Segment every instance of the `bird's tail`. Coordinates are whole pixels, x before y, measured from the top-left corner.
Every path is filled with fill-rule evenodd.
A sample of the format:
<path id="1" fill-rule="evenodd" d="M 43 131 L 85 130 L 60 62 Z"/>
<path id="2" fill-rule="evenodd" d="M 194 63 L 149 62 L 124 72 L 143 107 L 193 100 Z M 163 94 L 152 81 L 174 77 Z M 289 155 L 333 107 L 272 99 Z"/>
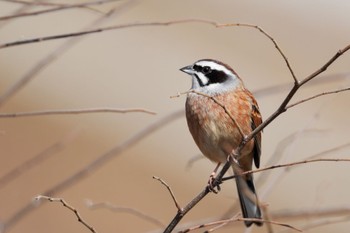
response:
<path id="1" fill-rule="evenodd" d="M 253 180 L 253 176 L 250 174 L 249 174 L 241 176 L 239 174 L 236 178 L 237 189 L 241 207 L 243 217 L 246 218 L 252 218 L 261 219 L 261 211 L 259 207 L 259 204 L 254 185 Z M 262 223 L 263 222 L 257 221 L 245 221 L 245 225 L 248 227 L 252 225 L 253 223 L 261 227 Z"/>

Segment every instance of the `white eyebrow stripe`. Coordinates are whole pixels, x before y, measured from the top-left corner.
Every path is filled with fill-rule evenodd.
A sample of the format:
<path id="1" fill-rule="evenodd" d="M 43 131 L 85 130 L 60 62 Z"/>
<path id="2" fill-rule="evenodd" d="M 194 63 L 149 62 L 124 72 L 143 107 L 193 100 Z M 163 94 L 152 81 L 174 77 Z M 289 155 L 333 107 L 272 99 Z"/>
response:
<path id="1" fill-rule="evenodd" d="M 217 70 L 225 72 L 226 74 L 230 74 L 233 73 L 224 66 L 215 62 L 211 61 L 200 61 L 194 64 L 204 67 L 205 66 L 207 66 L 214 70 Z"/>

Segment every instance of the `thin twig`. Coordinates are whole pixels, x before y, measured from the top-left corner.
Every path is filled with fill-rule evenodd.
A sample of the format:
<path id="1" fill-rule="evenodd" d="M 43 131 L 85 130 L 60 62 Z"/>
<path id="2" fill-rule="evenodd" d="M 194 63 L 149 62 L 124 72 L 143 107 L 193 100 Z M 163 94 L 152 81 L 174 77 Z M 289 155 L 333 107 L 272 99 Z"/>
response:
<path id="1" fill-rule="evenodd" d="M 206 231 L 206 232 L 210 233 L 208 232 L 212 232 L 216 231 L 216 230 L 221 228 L 227 225 L 229 222 L 227 221 L 228 222 L 224 222 L 220 224 L 219 224 L 216 226 Z M 232 220 L 239 217 L 240 215 L 241 217 L 241 213 L 238 213 L 231 218 L 229 219 Z"/>
<path id="2" fill-rule="evenodd" d="M 101 202 L 95 203 L 90 200 L 87 200 L 86 203 L 88 208 L 92 210 L 101 209 L 107 209 L 114 212 L 121 213 L 119 212 L 127 213 L 131 214 L 142 219 L 146 221 L 154 224 L 159 227 L 164 227 L 164 224 L 157 219 L 137 209 L 129 207 L 119 206 L 113 204 L 108 202 Z"/>
<path id="3" fill-rule="evenodd" d="M 303 164 L 318 162 L 350 162 L 350 159 L 346 159 L 344 158 L 340 159 L 323 158 L 319 159 L 314 159 L 299 161 L 290 163 L 275 165 L 263 168 L 257 169 L 252 170 L 243 172 L 242 173 L 241 175 L 251 174 L 260 172 L 274 169 L 278 168 L 289 167 L 298 165 Z M 234 179 L 236 177 L 234 174 L 233 176 L 229 176 L 222 179 L 222 181 L 225 181 L 230 179 Z"/>
<path id="4" fill-rule="evenodd" d="M 71 211 L 75 214 L 79 222 L 80 222 L 87 228 L 92 232 L 94 233 L 98 232 L 95 229 L 84 220 L 82 218 L 79 213 L 77 209 L 76 209 L 72 206 L 67 203 L 63 198 L 55 198 L 47 196 L 42 195 L 38 195 L 40 196 L 35 197 L 35 201 L 39 201 L 43 199 L 47 200 L 51 202 L 59 202 L 65 207 Z"/>
<path id="5" fill-rule="evenodd" d="M 153 115 L 157 114 L 156 113 L 152 111 L 144 109 L 138 108 L 123 109 L 109 108 L 91 108 L 87 109 L 73 109 L 51 110 L 38 111 L 28 112 L 6 113 L 0 113 L 0 118 L 5 118 L 26 117 L 33 116 L 54 115 L 61 115 L 76 114 L 97 113 L 135 113 L 133 112 L 145 113 Z"/>
<path id="6" fill-rule="evenodd" d="M 206 97 L 212 100 L 218 105 L 222 108 L 232 121 L 237 127 L 237 128 L 239 132 L 243 139 L 245 136 L 245 135 L 242 130 L 240 126 L 225 105 L 218 100 L 213 96 L 211 96 L 201 92 L 199 92 L 193 89 L 191 89 L 188 91 L 179 93 L 176 95 L 170 96 L 170 98 L 174 98 L 179 97 L 186 94 L 193 93 Z"/>
<path id="7" fill-rule="evenodd" d="M 175 205 L 178 210 L 178 212 L 182 212 L 182 209 L 177 200 L 170 186 L 163 180 L 159 177 L 155 176 L 153 176 L 153 179 L 157 180 L 167 188 L 173 200 Z"/>
<path id="8" fill-rule="evenodd" d="M 211 99 L 212 100 L 217 104 L 224 109 L 225 112 L 230 118 L 236 126 L 239 132 L 243 139 L 244 138 L 245 138 L 246 135 L 245 135 L 240 126 L 236 120 L 232 115 L 230 111 L 227 109 L 226 105 L 217 100 L 214 96 L 210 96 L 206 94 L 193 90 L 190 90 L 190 92 L 192 92 L 196 94 L 204 96 Z"/>
<path id="9" fill-rule="evenodd" d="M 332 94 L 338 93 L 346 91 L 349 91 L 350 89 L 350 87 L 346 87 L 348 88 L 344 88 L 332 91 L 329 91 L 321 93 L 318 94 L 304 99 L 294 103 L 287 106 L 286 105 L 286 109 L 288 109 L 294 107 L 298 105 L 306 102 L 319 97 Z"/>
<path id="10" fill-rule="evenodd" d="M 288 69 L 292 76 L 294 80 L 294 83 L 298 83 L 298 80 L 288 60 L 288 59 L 274 38 L 259 26 L 257 25 L 248 24 L 244 23 L 235 23 L 233 24 L 223 24 L 216 26 L 219 27 L 227 27 L 238 26 L 251 28 L 256 29 L 269 39 L 270 39 L 273 44 L 280 54 L 285 62 L 288 68 Z"/>

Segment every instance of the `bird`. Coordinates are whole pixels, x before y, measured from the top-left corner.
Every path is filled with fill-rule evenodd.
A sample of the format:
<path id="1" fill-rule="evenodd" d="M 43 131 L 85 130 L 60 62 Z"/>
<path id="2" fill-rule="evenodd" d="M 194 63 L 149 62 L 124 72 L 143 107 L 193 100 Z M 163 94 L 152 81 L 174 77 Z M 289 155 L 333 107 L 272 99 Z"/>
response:
<path id="1" fill-rule="evenodd" d="M 251 92 L 245 88 L 242 80 L 234 70 L 228 65 L 215 59 L 201 59 L 190 65 L 184 67 L 179 69 L 192 77 L 192 87 L 187 93 L 187 97 L 185 106 L 187 123 L 190 132 L 195 142 L 202 153 L 206 157 L 217 164 L 211 176 L 212 179 L 220 165 L 228 160 L 228 155 L 238 147 L 244 138 L 263 122 L 257 102 Z M 243 221 L 247 228 L 254 224 L 262 226 L 262 215 L 253 180 L 253 174 L 239 175 L 240 173 L 251 170 L 253 162 L 257 168 L 259 168 L 261 151 L 261 132 L 259 132 L 249 141 L 248 141 L 240 152 L 240 156 L 236 160 L 236 167 L 232 165 L 236 179 L 237 190 L 243 217 L 251 219 Z"/>

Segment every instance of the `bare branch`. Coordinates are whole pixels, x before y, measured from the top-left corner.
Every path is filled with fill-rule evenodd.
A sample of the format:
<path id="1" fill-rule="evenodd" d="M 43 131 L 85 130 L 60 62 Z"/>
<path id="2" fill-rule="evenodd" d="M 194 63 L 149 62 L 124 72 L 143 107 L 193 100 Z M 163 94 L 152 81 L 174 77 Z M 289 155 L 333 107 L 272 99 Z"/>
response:
<path id="1" fill-rule="evenodd" d="M 302 81 L 301 81 L 299 85 L 301 86 L 313 79 L 320 74 L 327 70 L 329 66 L 335 62 L 336 60 L 350 49 L 350 44 L 339 50 L 338 51 L 331 59 L 330 59 L 320 68 L 313 73 L 311 74 Z"/>
<path id="2" fill-rule="evenodd" d="M 159 227 L 163 228 L 165 225 L 156 218 L 153 217 L 136 209 L 130 207 L 118 206 L 108 202 L 101 202 L 95 203 L 90 200 L 87 200 L 86 203 L 89 209 L 93 210 L 100 209 L 107 209 L 114 212 L 121 213 L 128 213 L 140 218 L 146 221 L 154 224 Z"/>
<path id="3" fill-rule="evenodd" d="M 329 91 L 321 93 L 318 94 L 307 98 L 294 103 L 287 106 L 286 105 L 286 109 L 288 109 L 294 107 L 298 105 L 306 102 L 319 97 L 327 95 L 334 94 L 346 91 L 349 91 L 350 89 L 350 87 L 346 87 L 348 88 L 344 88 L 332 91 Z"/>
<path id="4" fill-rule="evenodd" d="M 39 201 L 43 199 L 47 200 L 51 202 L 59 202 L 65 207 L 71 211 L 75 214 L 79 222 L 80 222 L 93 233 L 97 233 L 97 231 L 90 225 L 84 220 L 82 218 L 77 210 L 66 202 L 63 198 L 53 198 L 53 197 L 38 195 L 40 196 L 35 197 L 35 201 Z"/>
<path id="5" fill-rule="evenodd" d="M 350 49 L 350 44 L 345 47 L 337 52 L 328 62 L 316 71 L 310 75 L 308 76 L 298 83 L 295 83 L 294 85 L 277 110 L 261 124 L 250 133 L 241 144 L 238 149 L 238 151 L 242 150 L 246 143 L 251 140 L 254 136 L 262 130 L 280 115 L 286 111 L 288 111 L 286 107 L 289 103 L 298 90 L 305 84 L 323 72 L 342 55 Z"/>
<path id="6" fill-rule="evenodd" d="M 284 60 L 293 78 L 295 83 L 298 83 L 297 77 L 296 76 L 288 60 L 288 59 L 274 38 L 259 26 L 257 25 L 248 24 L 240 23 L 235 23 L 233 24 L 225 24 L 217 25 L 217 27 L 226 27 L 239 26 L 251 28 L 257 29 L 259 31 L 265 36 L 269 39 L 270 39 L 273 44 L 280 54 Z"/>
<path id="7" fill-rule="evenodd" d="M 47 159 L 51 156 L 59 152 L 65 148 L 68 143 L 69 143 L 77 137 L 77 131 L 73 131 L 66 136 L 61 140 L 53 144 L 42 151 L 32 158 L 24 162 L 11 170 L 1 177 L 0 178 L 0 189 L 2 189 L 7 184 L 30 169 L 33 167 L 38 165 Z"/>
<path id="8" fill-rule="evenodd" d="M 241 176 L 242 175 L 251 174 L 269 170 L 278 168 L 289 167 L 298 165 L 303 164 L 318 162 L 350 162 L 350 159 L 344 159 L 346 158 L 338 159 L 324 158 L 322 159 L 314 159 L 306 160 L 295 162 L 283 164 L 275 165 L 263 168 L 253 170 L 242 172 Z M 226 177 L 221 180 L 224 181 L 231 179 L 233 179 L 237 176 L 234 175 L 232 176 Z"/>
<path id="9" fill-rule="evenodd" d="M 152 178 L 157 180 L 167 188 L 171 196 L 178 211 L 178 212 L 182 212 L 182 209 L 179 204 L 170 186 L 164 181 L 159 177 L 153 176 L 154 177 Z"/>
<path id="10" fill-rule="evenodd" d="M 61 115 L 76 114 L 97 113 L 135 113 L 133 112 L 144 113 L 153 115 L 157 114 L 155 112 L 148 110 L 139 108 L 127 109 L 105 108 L 90 108 L 88 109 L 76 109 L 50 110 L 38 111 L 28 112 L 6 113 L 0 113 L 0 118 L 7 118 L 26 117 L 33 116 L 54 115 Z"/>

